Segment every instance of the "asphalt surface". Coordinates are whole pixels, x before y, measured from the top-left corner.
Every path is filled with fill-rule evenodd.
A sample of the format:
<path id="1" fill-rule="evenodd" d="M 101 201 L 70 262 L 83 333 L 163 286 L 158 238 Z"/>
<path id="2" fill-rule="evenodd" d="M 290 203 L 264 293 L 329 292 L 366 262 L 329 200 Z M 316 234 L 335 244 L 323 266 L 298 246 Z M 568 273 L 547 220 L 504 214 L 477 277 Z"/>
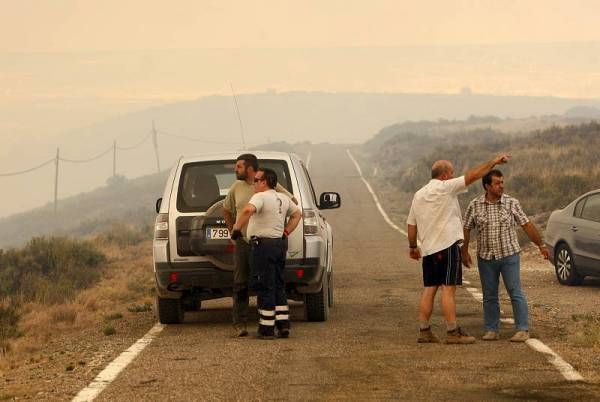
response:
<path id="1" fill-rule="evenodd" d="M 584 383 L 568 383 L 542 354 L 534 352 L 524 344 L 510 343 L 507 338 L 491 343 L 480 341 L 473 345 L 417 344 L 417 306 L 422 284 L 419 263 L 408 259 L 406 238 L 386 224 L 342 146 L 320 146 L 312 151 L 310 169 L 317 192 L 336 191 L 342 195 L 342 208 L 324 212 L 334 229 L 334 282 L 335 304 L 326 323 L 305 322 L 300 303 L 292 303 L 292 333 L 290 338 L 268 341 L 252 338 L 234 338 L 231 325 L 231 301 L 226 299 L 205 303 L 201 312 L 186 314 L 185 324 L 167 326 L 153 342 L 100 395 L 97 400 L 402 400 L 506 400 L 510 399 L 541 400 L 595 399 L 600 397 L 595 389 Z M 457 307 L 460 325 L 478 338 L 482 335 L 482 306 L 463 288 L 457 291 Z M 437 302 L 432 322 L 434 330 L 443 341 L 445 330 Z"/>

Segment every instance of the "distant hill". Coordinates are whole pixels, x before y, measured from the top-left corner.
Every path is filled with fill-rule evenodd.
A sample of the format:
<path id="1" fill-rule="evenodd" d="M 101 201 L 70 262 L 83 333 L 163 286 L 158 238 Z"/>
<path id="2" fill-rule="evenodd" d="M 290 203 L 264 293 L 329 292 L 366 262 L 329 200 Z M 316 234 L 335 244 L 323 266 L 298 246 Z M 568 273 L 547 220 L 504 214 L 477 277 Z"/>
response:
<path id="1" fill-rule="evenodd" d="M 577 106 L 600 108 L 600 101 L 545 97 L 493 96 L 464 91 L 456 94 L 340 93 L 306 92 L 271 92 L 241 95 L 237 98 L 246 146 L 279 141 L 294 143 L 301 141 L 361 144 L 375 135 L 381 128 L 410 121 L 464 120 L 472 116 L 494 116 L 501 119 L 548 115 L 560 115 Z M 229 96 L 210 96 L 193 101 L 173 103 L 122 116 L 91 126 L 65 133 L 55 146 L 20 146 L 0 161 L 0 173 L 23 170 L 52 158 L 59 146 L 61 157 L 72 160 L 91 159 L 106 150 L 106 154 L 88 163 L 61 162 L 59 178 L 59 197 L 67 197 L 102 186 L 112 174 L 113 161 L 111 149 L 115 140 L 119 149 L 116 155 L 116 173 L 132 178 L 157 172 L 157 165 L 150 133 L 154 120 L 158 134 L 157 140 L 161 170 L 168 169 L 179 156 L 221 150 L 242 149 L 241 129 L 233 99 Z M 3 201 L 0 216 L 41 205 L 52 199 L 54 174 L 52 164 L 24 176 L 1 178 L 2 187 L 15 195 Z"/>
<path id="2" fill-rule="evenodd" d="M 594 119 L 600 119 L 600 109 L 595 107 L 585 106 L 577 106 L 567 110 L 565 113 L 565 116 L 570 117 L 580 117 Z"/>

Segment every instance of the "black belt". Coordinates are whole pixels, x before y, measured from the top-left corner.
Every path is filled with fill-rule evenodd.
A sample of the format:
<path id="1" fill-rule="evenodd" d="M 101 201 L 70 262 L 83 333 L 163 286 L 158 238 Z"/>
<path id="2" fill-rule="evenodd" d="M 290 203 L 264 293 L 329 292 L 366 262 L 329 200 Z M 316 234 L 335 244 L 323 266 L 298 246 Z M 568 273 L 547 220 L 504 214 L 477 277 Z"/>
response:
<path id="1" fill-rule="evenodd" d="M 282 241 L 282 237 L 274 238 L 269 238 L 263 237 L 251 236 L 250 240 L 250 244 L 254 245 L 265 244 L 277 244 L 277 243 Z"/>

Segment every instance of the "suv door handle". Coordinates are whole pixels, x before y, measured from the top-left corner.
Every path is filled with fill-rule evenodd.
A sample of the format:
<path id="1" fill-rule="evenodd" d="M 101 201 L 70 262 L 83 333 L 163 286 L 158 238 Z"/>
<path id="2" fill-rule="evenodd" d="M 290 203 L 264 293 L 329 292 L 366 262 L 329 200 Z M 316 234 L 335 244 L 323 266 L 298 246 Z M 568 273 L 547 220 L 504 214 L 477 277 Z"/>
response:
<path id="1" fill-rule="evenodd" d="M 574 232 L 578 231 L 578 230 L 577 226 L 571 226 L 570 230 Z"/>

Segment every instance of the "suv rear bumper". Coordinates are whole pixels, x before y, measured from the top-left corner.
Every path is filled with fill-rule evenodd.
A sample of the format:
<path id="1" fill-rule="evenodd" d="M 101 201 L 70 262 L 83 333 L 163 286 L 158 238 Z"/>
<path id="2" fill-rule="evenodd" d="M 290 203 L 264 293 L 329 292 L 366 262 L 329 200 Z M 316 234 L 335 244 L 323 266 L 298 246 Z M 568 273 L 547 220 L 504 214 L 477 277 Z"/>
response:
<path id="1" fill-rule="evenodd" d="M 167 262 L 154 264 L 157 293 L 162 298 L 180 298 L 184 292 L 198 293 L 201 299 L 206 300 L 231 295 L 233 280 L 233 272 L 221 269 L 209 261 L 199 262 L 169 263 Z M 319 262 L 318 258 L 287 260 L 284 275 L 287 292 L 314 293 L 321 290 L 322 279 L 324 268 Z M 176 273 L 177 280 L 172 282 L 172 276 Z"/>

